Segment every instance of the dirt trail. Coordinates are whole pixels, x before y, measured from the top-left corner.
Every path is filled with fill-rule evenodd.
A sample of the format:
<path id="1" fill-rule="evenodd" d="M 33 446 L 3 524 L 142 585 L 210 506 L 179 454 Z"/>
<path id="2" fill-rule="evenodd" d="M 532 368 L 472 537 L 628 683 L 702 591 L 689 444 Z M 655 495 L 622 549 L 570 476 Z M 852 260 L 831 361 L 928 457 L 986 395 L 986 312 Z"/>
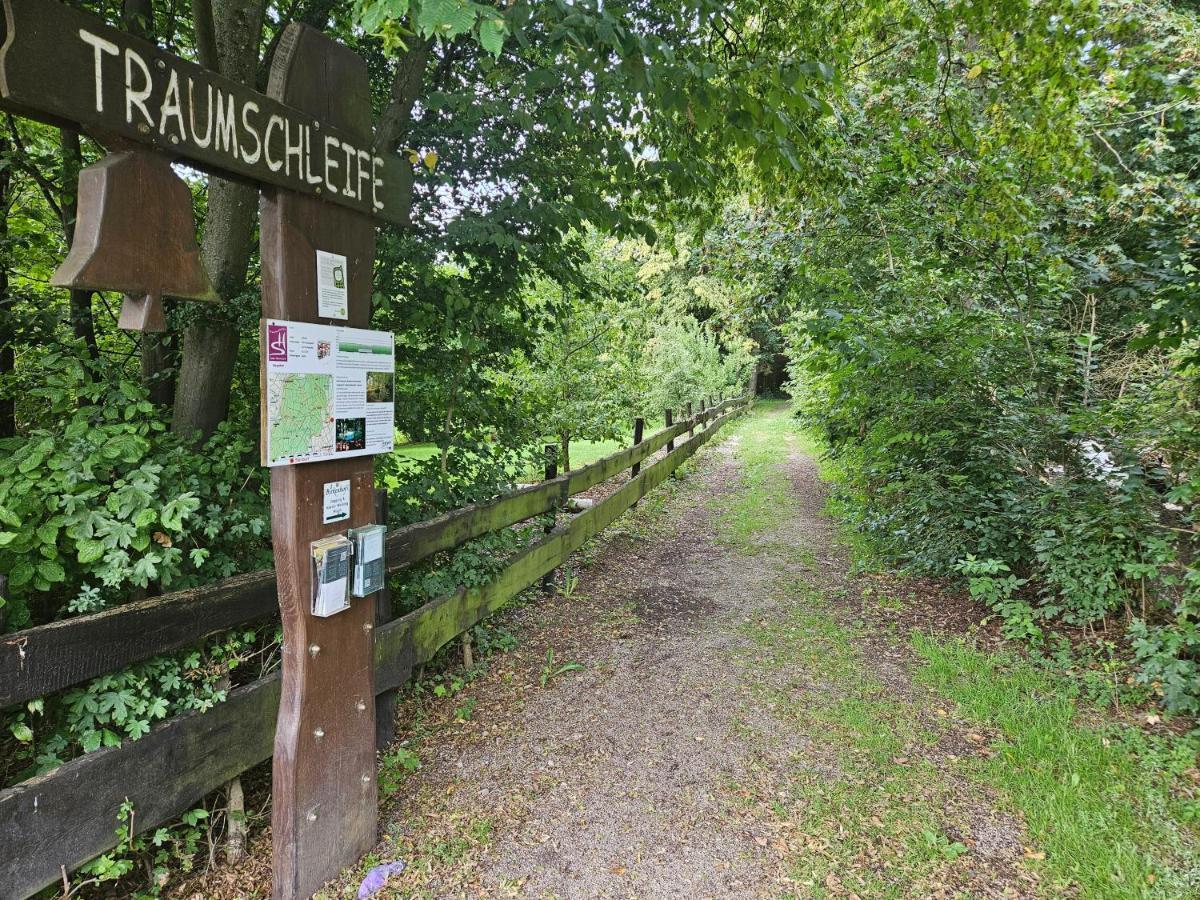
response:
<path id="1" fill-rule="evenodd" d="M 1014 896 L 1027 894 L 1029 876 L 1020 869 L 1021 825 L 991 808 L 977 789 L 957 791 L 951 782 L 932 791 L 895 781 L 873 785 L 870 769 L 856 770 L 803 711 L 841 698 L 864 683 L 885 705 L 913 703 L 904 640 L 913 610 L 863 611 L 844 548 L 824 510 L 825 494 L 814 464 L 787 429 L 771 466 L 749 471 L 743 446 L 788 413 L 780 406 L 748 416 L 700 455 L 684 479 L 670 483 L 607 531 L 601 546 L 575 564 L 573 586 L 502 617 L 517 649 L 490 655 L 481 675 L 449 686 L 449 697 L 410 697 L 398 713 L 407 746 L 422 760 L 418 772 L 401 777 L 381 813 L 381 843 L 374 856 L 323 893 L 330 898 L 351 895 L 368 864 L 403 858 L 410 867 L 383 897 L 696 898 L 879 896 L 871 885 L 886 885 L 888 896 Z M 942 834 L 973 851 L 966 860 L 922 862 L 907 876 L 904 853 L 889 844 L 890 815 L 914 803 L 932 809 Z M 850 665 L 831 651 L 826 674 L 821 640 L 800 633 L 794 619 L 825 603 L 822 620 L 855 621 L 866 629 Z M 886 808 L 861 802 L 862 829 L 843 807 L 849 790 L 898 794 Z M 946 734 L 928 755 L 929 765 L 971 750 L 954 728 L 935 722 Z M 937 615 L 970 620 L 978 611 L 948 604 Z M 786 503 L 762 488 L 762 479 L 779 478 Z M 794 656 L 780 655 L 795 637 Z"/>

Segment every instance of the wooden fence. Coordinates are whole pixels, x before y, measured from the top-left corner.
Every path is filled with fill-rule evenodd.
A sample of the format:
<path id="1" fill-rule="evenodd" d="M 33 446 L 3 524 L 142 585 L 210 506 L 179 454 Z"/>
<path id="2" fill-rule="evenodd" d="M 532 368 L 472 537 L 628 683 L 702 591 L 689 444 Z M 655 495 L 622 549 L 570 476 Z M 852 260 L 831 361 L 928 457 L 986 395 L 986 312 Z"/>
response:
<path id="1" fill-rule="evenodd" d="M 46 774 L 0 791 L 0 897 L 24 898 L 116 844 L 117 812 L 126 798 L 132 803 L 139 832 L 177 817 L 201 797 L 271 756 L 280 688 L 279 671 L 231 691 L 226 701 L 203 713 L 186 714 L 159 724 L 141 739 L 81 756 Z M 505 495 L 391 532 L 385 546 L 389 574 L 463 542 L 565 506 L 567 498 L 631 469 L 631 478 L 619 490 L 523 550 L 488 584 L 444 596 L 374 629 L 375 690 L 379 695 L 404 685 L 415 667 L 432 658 L 440 648 L 564 562 L 569 556 L 665 479 L 750 403 L 749 396 L 726 401 L 669 426 L 636 444 L 585 467 Z M 0 708 L 42 696 L 160 654 L 190 645 L 218 631 L 278 616 L 275 573 L 264 571 L 0 637 Z M 640 464 L 665 446 L 667 454 L 644 470 Z"/>

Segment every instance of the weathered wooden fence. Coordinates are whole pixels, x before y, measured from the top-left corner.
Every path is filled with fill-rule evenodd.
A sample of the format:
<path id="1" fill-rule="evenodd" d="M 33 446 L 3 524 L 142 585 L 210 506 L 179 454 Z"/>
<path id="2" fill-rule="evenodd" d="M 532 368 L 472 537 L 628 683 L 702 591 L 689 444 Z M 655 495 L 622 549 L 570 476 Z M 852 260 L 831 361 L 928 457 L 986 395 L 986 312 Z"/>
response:
<path id="1" fill-rule="evenodd" d="M 25 898 L 115 844 L 118 810 L 127 799 L 133 804 L 138 832 L 178 816 L 201 797 L 271 756 L 280 690 L 279 671 L 231 691 L 226 701 L 206 712 L 187 714 L 161 723 L 143 738 L 77 758 L 46 774 L 0 791 L 0 898 Z M 488 584 L 442 597 L 374 629 L 375 690 L 380 695 L 404 685 L 416 666 L 432 658 L 441 647 L 543 577 L 666 478 L 751 402 L 749 395 L 711 406 L 588 466 L 505 495 L 391 532 L 385 546 L 389 574 L 466 541 L 562 507 L 568 498 L 630 469 L 631 477 L 620 489 L 523 550 Z M 0 708 L 39 697 L 162 653 L 182 648 L 221 630 L 278 616 L 275 573 L 264 571 L 0 637 Z M 665 446 L 667 454 L 644 469 L 642 463 Z"/>

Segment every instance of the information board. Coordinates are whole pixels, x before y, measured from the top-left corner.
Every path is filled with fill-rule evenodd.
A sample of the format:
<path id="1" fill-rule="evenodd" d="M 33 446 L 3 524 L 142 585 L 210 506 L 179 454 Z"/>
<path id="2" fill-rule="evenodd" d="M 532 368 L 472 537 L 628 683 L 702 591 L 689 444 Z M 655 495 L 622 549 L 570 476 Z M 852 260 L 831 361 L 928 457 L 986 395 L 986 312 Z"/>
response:
<path id="1" fill-rule="evenodd" d="M 264 319 L 262 323 L 263 366 L 262 389 L 262 464 L 276 466 L 391 452 L 394 445 L 394 346 L 392 333 L 343 327 Z"/>

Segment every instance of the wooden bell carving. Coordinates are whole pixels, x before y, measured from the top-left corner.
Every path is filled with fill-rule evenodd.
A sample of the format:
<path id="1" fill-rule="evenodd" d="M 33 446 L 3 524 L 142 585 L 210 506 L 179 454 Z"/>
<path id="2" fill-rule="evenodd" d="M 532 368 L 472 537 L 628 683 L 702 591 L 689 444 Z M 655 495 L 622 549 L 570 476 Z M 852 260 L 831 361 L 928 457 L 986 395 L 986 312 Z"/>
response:
<path id="1" fill-rule="evenodd" d="M 112 153 L 79 173 L 78 214 L 74 241 L 66 259 L 52 277 L 51 284 L 61 287 L 102 291 L 119 291 L 125 294 L 118 327 L 136 331 L 164 331 L 166 326 L 162 297 L 215 302 L 220 301 L 201 262 L 195 235 L 191 194 L 186 184 L 172 169 L 167 158 L 151 152 L 134 150 Z"/>

